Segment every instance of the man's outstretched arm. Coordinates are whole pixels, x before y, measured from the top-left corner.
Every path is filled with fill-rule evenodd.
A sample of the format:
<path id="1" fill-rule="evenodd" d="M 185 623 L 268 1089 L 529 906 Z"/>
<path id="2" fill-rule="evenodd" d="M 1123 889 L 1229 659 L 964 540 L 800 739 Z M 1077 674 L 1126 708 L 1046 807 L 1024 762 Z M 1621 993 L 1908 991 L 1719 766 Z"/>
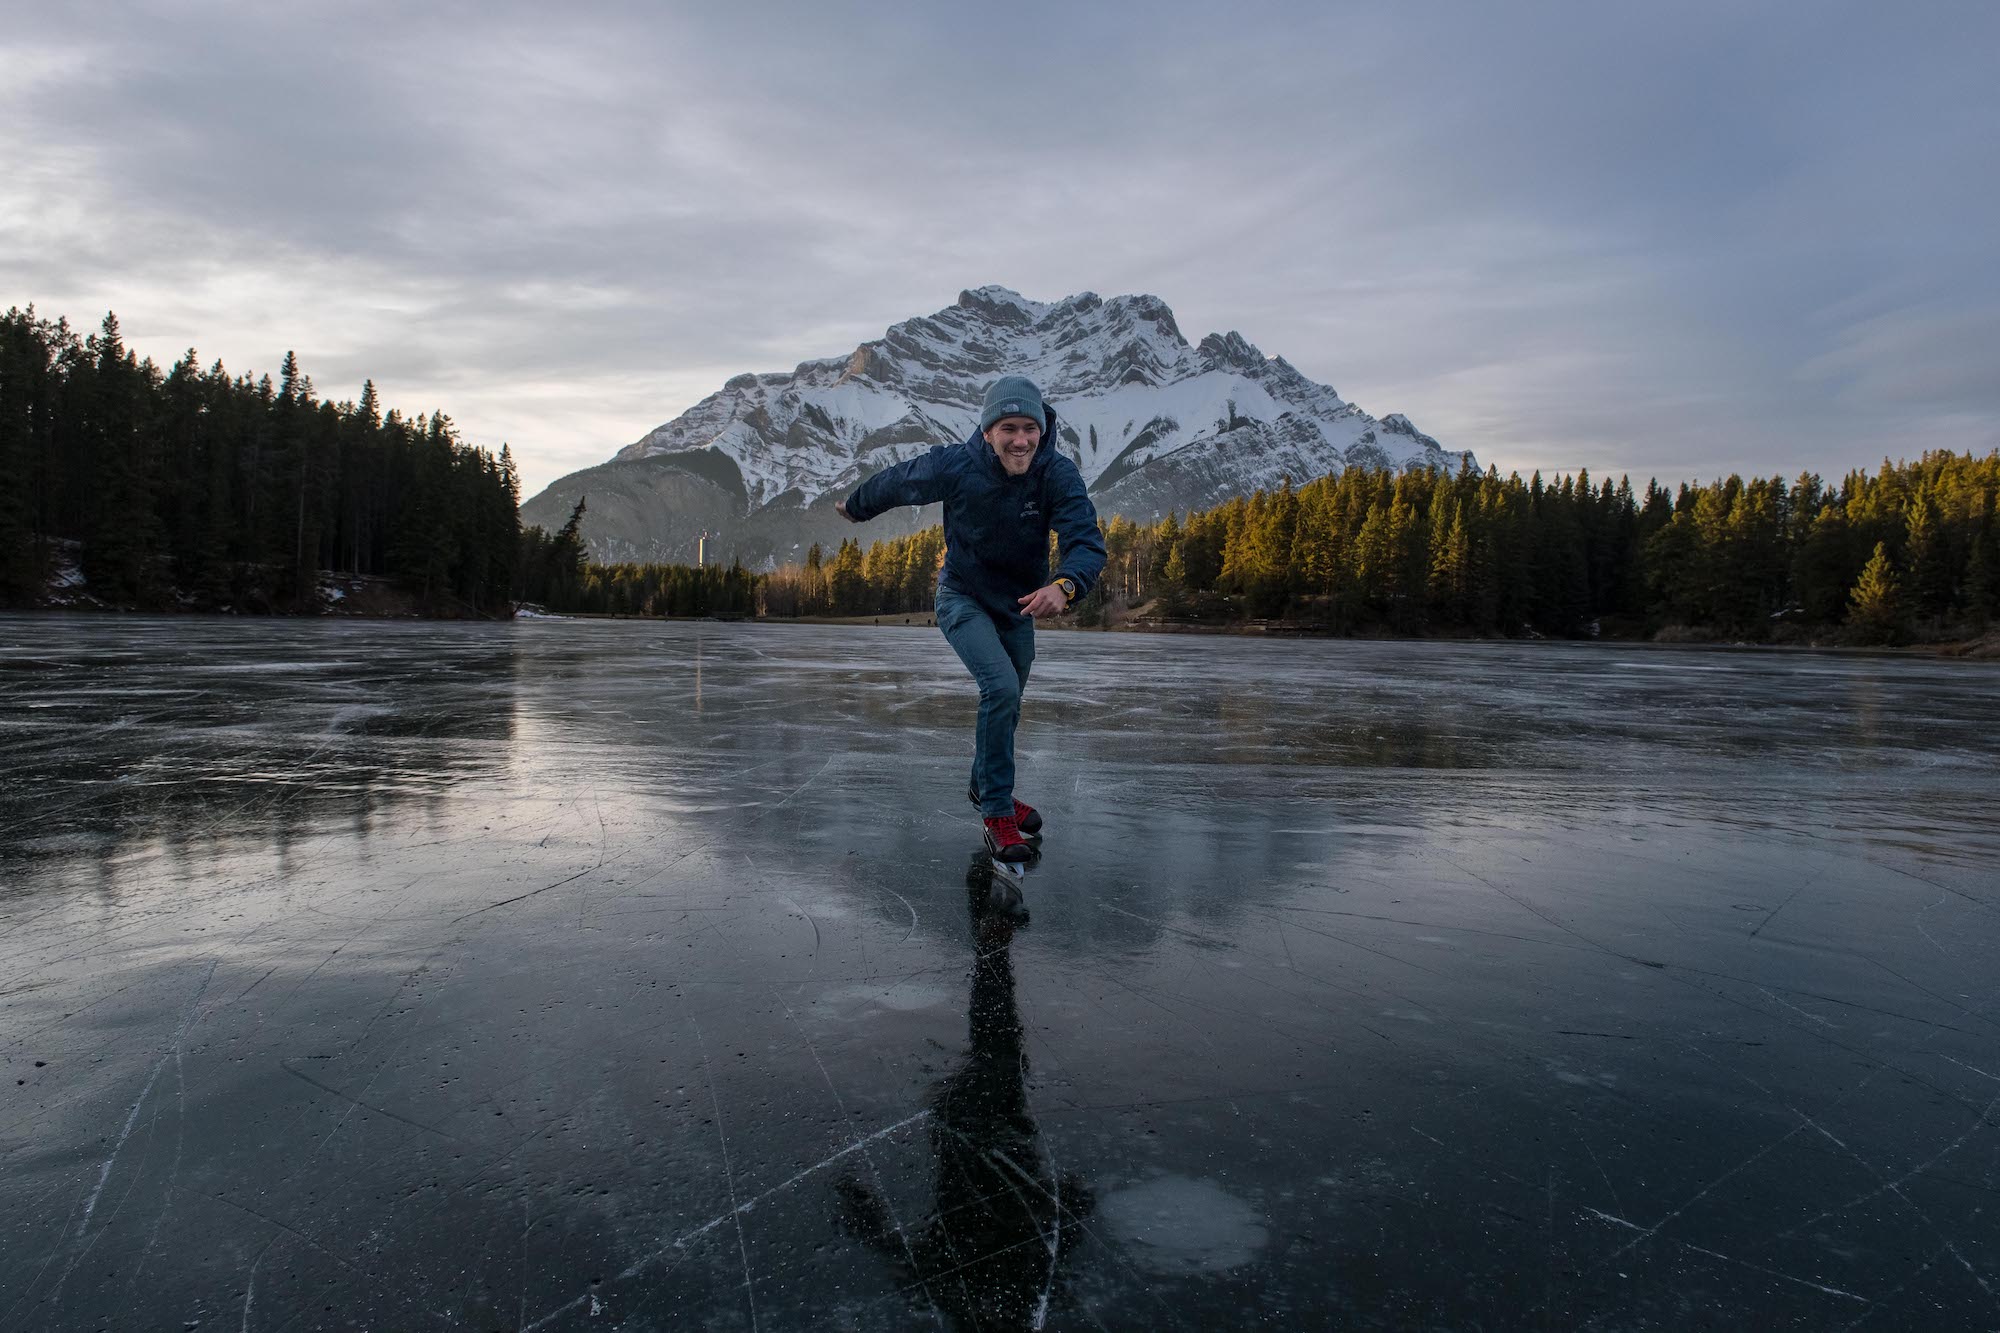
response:
<path id="1" fill-rule="evenodd" d="M 935 446 L 926 453 L 884 469 L 862 483 L 847 497 L 836 504 L 837 511 L 852 522 L 866 521 L 891 508 L 942 501 L 947 485 L 944 456 L 952 446 Z"/>

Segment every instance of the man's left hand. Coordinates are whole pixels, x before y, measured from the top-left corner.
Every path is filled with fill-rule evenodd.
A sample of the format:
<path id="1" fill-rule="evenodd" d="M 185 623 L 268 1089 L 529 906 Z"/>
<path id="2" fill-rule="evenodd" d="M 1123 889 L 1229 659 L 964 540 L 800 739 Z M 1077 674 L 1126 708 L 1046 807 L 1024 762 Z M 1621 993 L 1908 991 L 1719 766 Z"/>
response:
<path id="1" fill-rule="evenodd" d="M 1018 599 L 1022 612 L 1031 618 L 1039 619 L 1059 614 L 1067 608 L 1068 601 L 1061 587 L 1051 584 Z"/>

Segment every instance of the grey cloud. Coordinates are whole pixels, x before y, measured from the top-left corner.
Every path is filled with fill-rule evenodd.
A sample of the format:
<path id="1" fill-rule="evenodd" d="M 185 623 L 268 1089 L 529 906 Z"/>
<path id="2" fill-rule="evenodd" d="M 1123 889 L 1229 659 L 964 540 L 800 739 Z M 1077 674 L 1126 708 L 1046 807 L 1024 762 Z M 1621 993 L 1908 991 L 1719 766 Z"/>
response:
<path id="1" fill-rule="evenodd" d="M 2000 302 L 1994 235 L 2000 108 L 1985 67 L 2000 15 L 1970 4 L 1897 15 L 1865 5 L 1606 7 L 1520 5 L 1389 11 L 1274 5 L 1150 8 L 1027 4 L 1009 20 L 1032 47 L 1000 46 L 991 18 L 937 6 L 749 8 L 609 7 L 560 18 L 531 5 L 281 11 L 258 6 L 27 15 L 7 41 L 44 73 L 0 94 L 0 245 L 1 299 L 89 301 L 265 360 L 295 344 L 324 386 L 365 374 L 443 394 L 460 421 L 506 432 L 540 481 L 539 451 L 603 458 L 732 373 L 832 354 L 989 280 L 1047 298 L 1083 289 L 1156 292 L 1192 334 L 1233 327 L 1376 412 L 1396 410 L 1504 465 L 1610 467 L 1663 475 L 1769 465 L 1731 450 L 1834 471 L 1879 456 L 1882 436 L 1917 422 L 1975 441 L 2000 404 L 1983 346 Z M 59 191 L 76 219 L 46 221 Z"/>
<path id="2" fill-rule="evenodd" d="M 1993 350 L 2000 347 L 2000 309 L 1963 307 L 1945 300 L 1882 312 L 1852 322 L 1841 331 L 1835 349 L 1812 360 L 1801 369 L 1807 378 L 1831 386 L 1845 403 L 1855 407 L 1874 402 L 1900 409 L 1955 415 L 1989 411 L 2000 398 L 2000 359 Z"/>

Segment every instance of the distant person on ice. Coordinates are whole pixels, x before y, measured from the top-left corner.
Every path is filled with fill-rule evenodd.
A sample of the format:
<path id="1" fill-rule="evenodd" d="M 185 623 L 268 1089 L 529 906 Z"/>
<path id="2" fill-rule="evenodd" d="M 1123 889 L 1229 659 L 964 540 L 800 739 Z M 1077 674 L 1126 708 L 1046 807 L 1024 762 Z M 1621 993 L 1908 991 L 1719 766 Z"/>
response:
<path id="1" fill-rule="evenodd" d="M 970 795 L 984 817 L 987 844 L 995 856 L 1006 861 L 1028 861 L 1033 851 L 1020 835 L 1041 830 L 1042 815 L 1014 797 L 1014 738 L 1034 654 L 1034 620 L 1061 612 L 1089 591 L 1105 564 L 1106 553 L 1081 474 L 1073 462 L 1043 443 L 1056 437 L 1057 419 L 1033 381 L 1012 375 L 997 380 L 985 394 L 978 430 L 959 444 L 935 446 L 925 454 L 881 471 L 836 506 L 849 521 L 864 522 L 893 507 L 942 502 L 946 553 L 936 595 L 936 623 L 979 686 L 980 697 Z M 1048 535 L 1053 530 L 1060 541 L 1061 564 L 1055 578 L 1048 575 Z"/>

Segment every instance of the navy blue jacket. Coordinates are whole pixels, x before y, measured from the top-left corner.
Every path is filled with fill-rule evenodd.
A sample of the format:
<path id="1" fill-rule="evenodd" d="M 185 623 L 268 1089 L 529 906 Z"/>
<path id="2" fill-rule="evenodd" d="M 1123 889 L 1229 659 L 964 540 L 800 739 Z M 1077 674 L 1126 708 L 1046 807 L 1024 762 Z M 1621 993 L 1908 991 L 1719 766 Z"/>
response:
<path id="1" fill-rule="evenodd" d="M 960 443 L 936 446 L 924 454 L 885 469 L 864 481 L 844 502 L 849 516 L 865 521 L 893 507 L 942 502 L 946 555 L 939 585 L 974 599 L 1001 623 L 1024 623 L 1017 599 L 1051 582 L 1047 550 L 1049 531 L 1057 533 L 1061 559 L 1058 574 L 1075 582 L 1079 599 L 1094 585 L 1107 559 L 1095 512 L 1076 464 L 1056 451 L 1057 422 L 1054 410 L 1046 407 L 1043 440 L 1022 477 L 1010 477 L 979 431 Z"/>

